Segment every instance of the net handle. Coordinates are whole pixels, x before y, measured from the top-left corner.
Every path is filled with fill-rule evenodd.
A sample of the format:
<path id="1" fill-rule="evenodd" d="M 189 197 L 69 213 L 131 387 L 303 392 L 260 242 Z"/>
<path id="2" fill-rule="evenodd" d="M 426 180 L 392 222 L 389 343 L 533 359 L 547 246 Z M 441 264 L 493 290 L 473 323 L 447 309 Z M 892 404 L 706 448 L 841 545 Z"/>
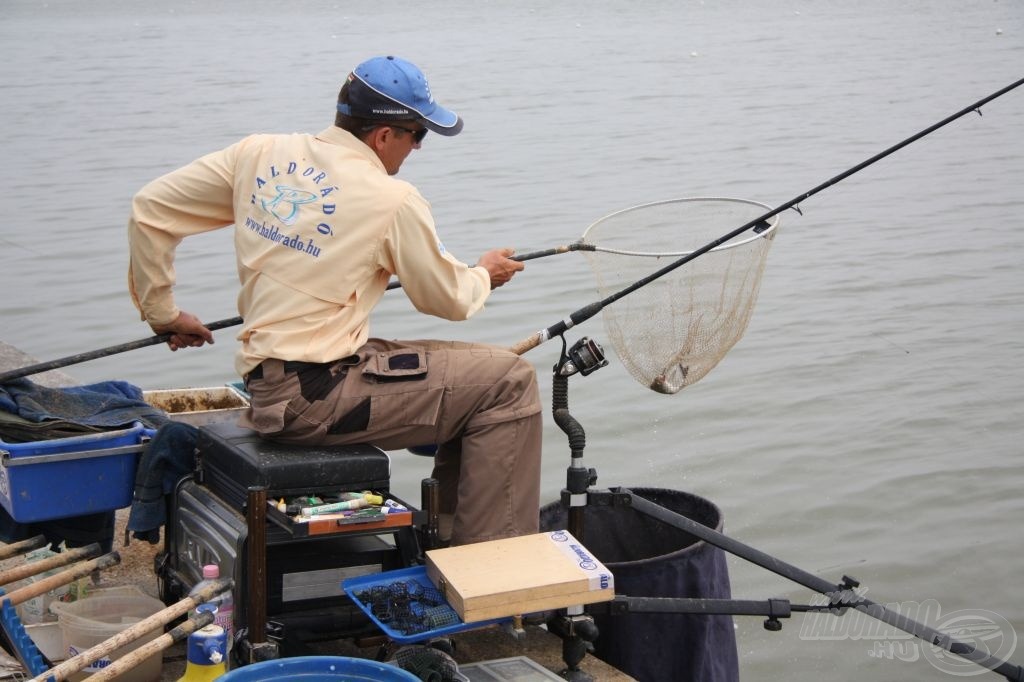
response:
<path id="1" fill-rule="evenodd" d="M 0 383 L 113 355 L 129 351 L 166 343 L 173 334 L 165 333 L 136 340 L 30 365 L 0 373 Z M 512 256 L 510 260 L 525 261 L 575 251 L 591 251 L 596 249 L 592 245 L 579 241 L 573 243 Z M 238 316 L 212 322 L 205 325 L 209 330 L 214 331 L 242 324 L 242 317 Z M 394 281 L 387 285 L 387 290 L 401 288 L 400 282 Z"/>
<path id="2" fill-rule="evenodd" d="M 594 246 L 581 240 L 568 244 L 535 251 L 520 255 L 514 255 L 510 257 L 510 260 L 521 262 L 535 259 L 579 250 L 582 251 L 593 251 L 598 249 Z M 389 290 L 401 288 L 402 284 L 398 281 L 391 281 L 385 289 Z"/>

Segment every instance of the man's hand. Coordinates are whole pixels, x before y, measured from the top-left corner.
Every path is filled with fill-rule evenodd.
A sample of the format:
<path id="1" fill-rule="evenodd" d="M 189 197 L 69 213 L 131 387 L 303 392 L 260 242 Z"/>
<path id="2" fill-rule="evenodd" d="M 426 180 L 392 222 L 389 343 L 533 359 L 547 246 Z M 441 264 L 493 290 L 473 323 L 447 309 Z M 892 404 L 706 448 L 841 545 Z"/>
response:
<path id="1" fill-rule="evenodd" d="M 491 250 L 483 254 L 476 265 L 484 268 L 489 272 L 492 289 L 500 287 L 512 279 L 515 273 L 524 269 L 524 264 L 509 258 L 516 252 L 511 248 L 500 248 Z"/>
<path id="2" fill-rule="evenodd" d="M 213 334 L 200 320 L 190 313 L 181 311 L 176 319 L 168 325 L 156 326 L 150 326 L 157 335 L 170 333 L 171 337 L 167 342 L 172 351 L 187 347 L 199 347 L 207 343 L 214 344 Z"/>

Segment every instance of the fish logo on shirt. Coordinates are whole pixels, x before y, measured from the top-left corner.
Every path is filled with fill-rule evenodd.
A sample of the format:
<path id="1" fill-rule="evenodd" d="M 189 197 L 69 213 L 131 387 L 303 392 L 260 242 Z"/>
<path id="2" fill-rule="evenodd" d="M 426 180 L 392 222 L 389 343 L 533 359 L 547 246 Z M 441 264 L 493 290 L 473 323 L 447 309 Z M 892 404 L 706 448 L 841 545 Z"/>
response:
<path id="1" fill-rule="evenodd" d="M 317 200 L 317 194 L 296 188 L 280 184 L 275 186 L 276 194 L 272 199 L 261 198 L 261 205 L 263 210 L 275 216 L 285 225 L 290 226 L 297 221 L 300 206 Z"/>
<path id="2" fill-rule="evenodd" d="M 322 236 L 333 236 L 334 232 L 331 224 L 327 222 L 337 209 L 337 205 L 334 199 L 339 187 L 330 183 L 328 173 L 311 165 L 303 165 L 296 161 L 290 161 L 284 164 L 272 164 L 267 167 L 265 175 L 254 176 L 255 186 L 250 203 L 279 220 L 284 227 L 290 227 L 299 221 L 300 213 L 305 214 L 305 207 L 319 202 L 319 210 L 324 217 L 314 228 Z M 273 194 L 268 193 L 268 184 L 279 182 L 286 179 L 310 189 L 299 188 L 293 184 L 272 184 Z"/>

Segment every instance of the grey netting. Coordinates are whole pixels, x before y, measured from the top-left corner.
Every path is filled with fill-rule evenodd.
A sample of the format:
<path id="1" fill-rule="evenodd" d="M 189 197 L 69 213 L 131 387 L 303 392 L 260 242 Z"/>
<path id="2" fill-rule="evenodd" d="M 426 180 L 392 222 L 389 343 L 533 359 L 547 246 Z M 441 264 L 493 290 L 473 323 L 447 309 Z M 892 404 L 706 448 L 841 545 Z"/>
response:
<path id="1" fill-rule="evenodd" d="M 707 375 L 742 336 L 753 312 L 768 251 L 779 224 L 778 215 L 766 222 L 699 256 L 603 309 L 604 326 L 623 365 L 639 382 L 657 392 L 673 394 Z M 695 198 L 664 201 L 632 207 L 602 218 L 589 227 L 581 240 L 596 246 L 597 251 L 583 251 L 596 277 L 601 298 L 607 297 L 768 212 L 768 207 L 754 202 L 723 198 Z"/>

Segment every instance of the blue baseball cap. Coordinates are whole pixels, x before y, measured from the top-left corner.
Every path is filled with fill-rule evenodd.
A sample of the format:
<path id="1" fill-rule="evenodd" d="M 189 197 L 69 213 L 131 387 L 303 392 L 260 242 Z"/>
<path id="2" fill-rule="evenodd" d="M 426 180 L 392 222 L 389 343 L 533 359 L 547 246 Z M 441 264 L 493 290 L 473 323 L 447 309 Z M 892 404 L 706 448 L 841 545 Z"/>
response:
<path id="1" fill-rule="evenodd" d="M 337 110 L 346 115 L 376 121 L 416 120 L 428 129 L 442 135 L 451 136 L 458 134 L 463 126 L 463 120 L 453 112 L 440 106 L 434 100 L 425 76 L 415 65 L 398 57 L 387 56 L 372 58 L 358 65 L 348 76 L 348 104 L 338 102 Z"/>

